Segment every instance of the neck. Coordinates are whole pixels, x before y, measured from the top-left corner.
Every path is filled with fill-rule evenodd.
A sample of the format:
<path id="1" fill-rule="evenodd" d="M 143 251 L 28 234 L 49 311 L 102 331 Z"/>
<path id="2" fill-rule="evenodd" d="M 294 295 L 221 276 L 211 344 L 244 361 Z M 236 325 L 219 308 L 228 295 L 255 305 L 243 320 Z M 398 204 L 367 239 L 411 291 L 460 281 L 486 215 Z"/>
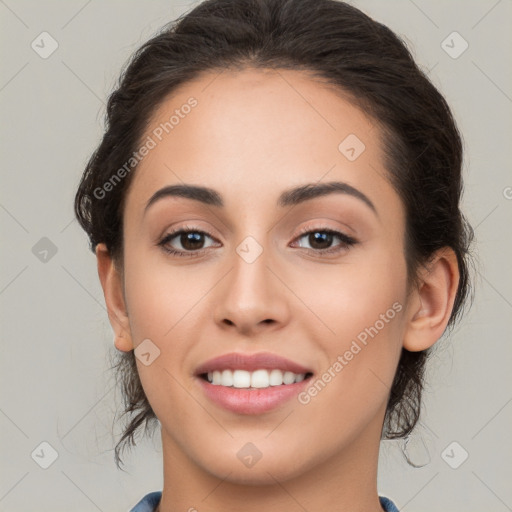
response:
<path id="1" fill-rule="evenodd" d="M 381 425 L 376 424 L 371 426 L 357 437 L 350 445 L 335 456 L 322 461 L 296 477 L 279 481 L 270 475 L 267 484 L 249 485 L 231 481 L 228 474 L 223 478 L 219 478 L 206 471 L 187 456 L 162 428 L 162 437 L 164 472 L 164 486 L 158 512 L 196 511 L 201 512 L 227 512 L 243 510 L 247 512 L 294 512 L 300 509 L 307 510 L 311 512 L 325 510 L 340 512 L 382 512 L 377 493 L 377 466 Z"/>

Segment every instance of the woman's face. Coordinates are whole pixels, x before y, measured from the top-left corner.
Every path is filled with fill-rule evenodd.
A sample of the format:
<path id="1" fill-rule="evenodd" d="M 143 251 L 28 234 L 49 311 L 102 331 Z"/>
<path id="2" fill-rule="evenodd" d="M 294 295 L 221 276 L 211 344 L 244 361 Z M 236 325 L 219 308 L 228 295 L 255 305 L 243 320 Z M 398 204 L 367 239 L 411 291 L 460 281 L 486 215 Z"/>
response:
<path id="1" fill-rule="evenodd" d="M 128 191 L 124 214 L 124 293 L 132 343 L 136 350 L 138 370 L 147 397 L 161 424 L 164 453 L 222 479 L 256 483 L 283 481 L 322 464 L 349 462 L 376 448 L 406 326 L 406 267 L 403 244 L 405 222 L 402 202 L 386 177 L 377 126 L 360 110 L 327 87 L 302 72 L 281 70 L 277 72 L 247 69 L 239 72 L 209 73 L 183 87 L 158 108 L 143 139 L 147 149 Z M 184 185 L 209 189 L 182 197 L 165 188 Z M 171 234 L 186 229 L 190 234 Z M 264 354 L 261 359 L 246 357 Z"/>

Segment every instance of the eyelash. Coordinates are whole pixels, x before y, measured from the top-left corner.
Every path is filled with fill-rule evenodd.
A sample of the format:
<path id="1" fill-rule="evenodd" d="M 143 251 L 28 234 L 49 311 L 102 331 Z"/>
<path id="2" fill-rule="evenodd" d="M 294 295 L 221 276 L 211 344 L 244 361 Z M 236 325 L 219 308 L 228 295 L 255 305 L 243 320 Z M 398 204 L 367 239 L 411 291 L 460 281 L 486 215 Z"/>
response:
<path id="1" fill-rule="evenodd" d="M 327 249 L 305 249 L 309 252 L 319 256 L 328 255 L 339 252 L 357 244 L 357 240 L 341 232 L 327 228 L 303 228 L 295 239 L 299 239 L 307 234 L 316 233 L 323 233 L 336 236 L 340 239 L 341 243 L 337 246 Z M 197 233 L 209 236 L 211 238 L 215 238 L 208 231 L 197 229 L 193 227 L 186 226 L 167 234 L 156 244 L 161 247 L 166 253 L 179 257 L 187 257 L 191 258 L 201 256 L 208 248 L 191 251 L 183 251 L 169 248 L 167 244 L 178 235 L 190 233 Z"/>

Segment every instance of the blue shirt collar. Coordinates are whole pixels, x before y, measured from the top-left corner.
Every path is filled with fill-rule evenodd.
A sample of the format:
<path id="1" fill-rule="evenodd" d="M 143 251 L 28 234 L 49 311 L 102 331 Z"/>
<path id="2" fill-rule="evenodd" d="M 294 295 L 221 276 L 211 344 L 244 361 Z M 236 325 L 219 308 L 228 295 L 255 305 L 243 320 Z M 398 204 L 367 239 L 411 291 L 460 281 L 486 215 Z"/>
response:
<path id="1" fill-rule="evenodd" d="M 160 501 L 162 493 L 161 491 L 156 491 L 148 494 L 143 497 L 130 511 L 131 512 L 154 512 L 157 506 Z M 395 505 L 389 498 L 383 497 L 379 497 L 380 502 L 384 512 L 399 512 Z"/>

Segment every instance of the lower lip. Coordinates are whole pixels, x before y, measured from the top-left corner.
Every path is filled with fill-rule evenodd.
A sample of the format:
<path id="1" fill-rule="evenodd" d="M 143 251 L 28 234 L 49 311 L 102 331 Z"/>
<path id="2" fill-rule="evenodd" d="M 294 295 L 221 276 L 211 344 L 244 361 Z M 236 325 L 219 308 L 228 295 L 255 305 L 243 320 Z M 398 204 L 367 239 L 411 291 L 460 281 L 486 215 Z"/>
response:
<path id="1" fill-rule="evenodd" d="M 237 388 L 218 385 L 214 385 L 198 376 L 199 383 L 207 397 L 213 402 L 227 410 L 240 414 L 252 415 L 261 414 L 274 409 L 280 406 L 290 400 L 300 392 L 305 386 L 309 384 L 311 377 L 297 383 L 287 385 L 273 386 L 266 388 Z"/>

